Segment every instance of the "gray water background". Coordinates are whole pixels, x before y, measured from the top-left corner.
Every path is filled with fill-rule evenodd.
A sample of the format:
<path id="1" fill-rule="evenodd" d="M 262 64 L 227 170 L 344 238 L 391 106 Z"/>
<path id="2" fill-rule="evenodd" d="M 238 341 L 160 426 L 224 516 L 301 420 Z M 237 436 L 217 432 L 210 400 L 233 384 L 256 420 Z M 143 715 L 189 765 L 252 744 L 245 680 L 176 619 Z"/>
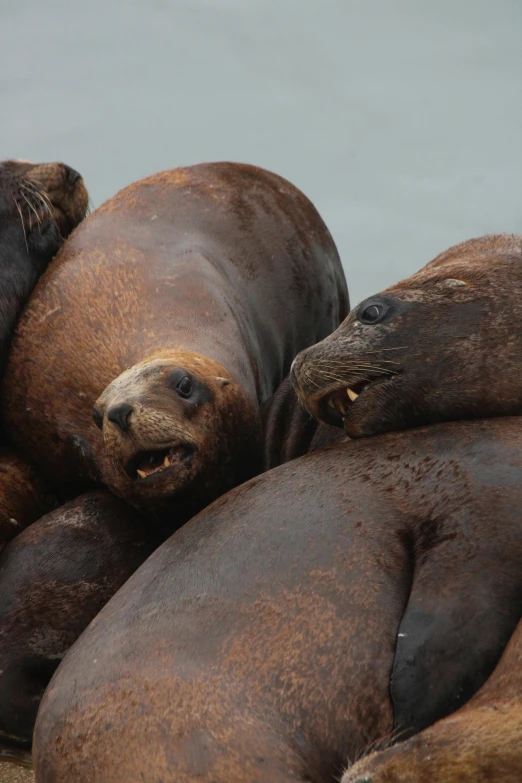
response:
<path id="1" fill-rule="evenodd" d="M 83 173 L 95 206 L 132 181 L 162 169 L 209 160 L 237 160 L 264 166 L 288 178 L 312 199 L 331 230 L 343 260 L 353 303 L 413 272 L 450 244 L 488 232 L 522 232 L 522 0 L 156 0 L 117 2 L 113 0 L 0 0 L 0 157 L 66 161 Z"/>

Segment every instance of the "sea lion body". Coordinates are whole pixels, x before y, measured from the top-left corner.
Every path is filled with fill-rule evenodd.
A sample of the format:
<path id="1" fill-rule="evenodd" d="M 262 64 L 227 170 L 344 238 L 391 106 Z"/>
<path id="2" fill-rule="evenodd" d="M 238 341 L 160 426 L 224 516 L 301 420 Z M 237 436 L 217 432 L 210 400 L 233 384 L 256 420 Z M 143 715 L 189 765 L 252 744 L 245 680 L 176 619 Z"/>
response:
<path id="1" fill-rule="evenodd" d="M 342 783 L 470 783 L 518 783 L 522 778 L 522 621 L 517 627 L 495 671 L 474 697 L 458 711 L 417 735 L 386 750 L 371 754 L 349 769 L 343 777 Z"/>
<path id="2" fill-rule="evenodd" d="M 216 162 L 163 172 L 129 186 L 96 210 L 82 225 L 58 255 L 25 310 L 14 342 L 3 394 L 8 429 L 15 442 L 42 467 L 49 479 L 75 491 L 99 481 L 133 504 L 162 514 L 175 493 L 180 520 L 186 519 L 219 494 L 261 470 L 262 445 L 259 407 L 277 388 L 298 351 L 330 333 L 347 311 L 348 300 L 345 280 L 333 239 L 313 206 L 303 194 L 280 177 L 252 166 Z"/>
<path id="3" fill-rule="evenodd" d="M 0 557 L 0 757 L 8 755 L 19 761 L 30 760 L 31 737 L 40 699 L 53 673 L 67 650 L 107 601 L 160 542 L 157 532 L 130 508 L 108 492 L 92 491 L 44 516 L 21 533 L 6 547 Z"/>
<path id="4" fill-rule="evenodd" d="M 447 250 L 414 275 L 367 299 L 355 308 L 337 330 L 323 341 L 301 353 L 293 362 L 292 375 L 299 397 L 311 414 L 325 422 L 342 426 L 350 437 L 354 438 L 443 421 L 518 415 L 522 412 L 522 331 L 517 327 L 522 321 L 522 237 L 514 235 L 491 235 L 468 241 Z"/>
<path id="5" fill-rule="evenodd" d="M 62 780 L 90 783 L 215 782 L 330 781 L 370 743 L 392 733 L 397 716 L 408 719 L 413 730 L 451 711 L 471 695 L 492 671 L 522 612 L 522 531 L 518 520 L 522 499 L 522 423 L 517 418 L 430 427 L 332 446 L 267 472 L 223 496 L 177 532 L 148 559 L 109 602 L 67 654 L 42 700 L 35 729 L 33 755 L 38 783 Z M 424 696 L 416 725 L 419 686 Z"/>

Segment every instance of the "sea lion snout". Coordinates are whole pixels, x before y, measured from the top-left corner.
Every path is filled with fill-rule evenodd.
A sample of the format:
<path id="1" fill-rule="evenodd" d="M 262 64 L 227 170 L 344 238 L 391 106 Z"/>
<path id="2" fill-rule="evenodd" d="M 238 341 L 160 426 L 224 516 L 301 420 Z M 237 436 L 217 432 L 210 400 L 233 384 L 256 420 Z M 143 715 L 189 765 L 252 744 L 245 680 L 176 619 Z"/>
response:
<path id="1" fill-rule="evenodd" d="M 198 426 L 203 408 L 212 402 L 214 395 L 210 388 L 188 368 L 177 366 L 177 362 L 154 360 L 130 368 L 112 382 L 98 399 L 93 412 L 94 421 L 103 433 L 105 450 L 116 472 L 137 485 L 146 483 L 150 492 L 153 485 L 161 483 L 163 492 L 168 478 L 179 488 L 178 482 L 187 478 L 186 473 L 192 462 L 200 440 Z"/>
<path id="2" fill-rule="evenodd" d="M 108 408 L 107 417 L 110 422 L 116 424 L 122 432 L 127 433 L 129 430 L 129 419 L 134 410 L 132 405 L 128 403 L 121 403 Z"/>
<path id="3" fill-rule="evenodd" d="M 249 404 L 225 369 L 211 359 L 191 352 L 174 351 L 145 361 L 126 370 L 107 387 L 95 404 L 93 414 L 95 424 L 102 430 L 104 451 L 107 458 L 102 469 L 104 482 L 119 495 L 132 498 L 138 506 L 154 503 L 156 499 L 169 497 L 188 488 L 197 475 L 202 475 L 209 486 L 217 466 L 225 463 L 227 454 L 234 450 L 245 450 L 245 445 L 237 441 L 236 410 L 245 418 L 249 415 Z"/>
<path id="4" fill-rule="evenodd" d="M 299 399 L 307 411 L 317 419 L 333 426 L 343 427 L 349 436 L 353 438 L 373 434 L 373 423 L 368 423 L 365 416 L 368 405 L 374 405 L 377 399 L 383 402 L 390 396 L 399 394 L 397 380 L 404 369 L 404 362 L 407 346 L 389 346 L 392 320 L 411 308 L 411 304 L 391 297 L 380 296 L 371 298 L 355 308 L 336 331 L 322 341 L 300 353 L 293 362 L 291 370 L 291 379 Z"/>
<path id="5" fill-rule="evenodd" d="M 58 226 L 63 237 L 67 236 L 86 214 L 88 206 L 88 193 L 84 184 L 81 174 L 70 166 L 62 162 L 37 164 L 17 164 L 20 168 L 20 175 L 24 177 L 26 184 L 25 194 L 31 199 L 35 208 L 29 214 L 36 224 L 47 218 L 51 218 Z"/>
<path id="6" fill-rule="evenodd" d="M 77 171 L 71 167 L 64 163 L 64 167 L 66 172 L 66 179 L 68 187 L 73 187 L 81 178 L 81 174 Z"/>

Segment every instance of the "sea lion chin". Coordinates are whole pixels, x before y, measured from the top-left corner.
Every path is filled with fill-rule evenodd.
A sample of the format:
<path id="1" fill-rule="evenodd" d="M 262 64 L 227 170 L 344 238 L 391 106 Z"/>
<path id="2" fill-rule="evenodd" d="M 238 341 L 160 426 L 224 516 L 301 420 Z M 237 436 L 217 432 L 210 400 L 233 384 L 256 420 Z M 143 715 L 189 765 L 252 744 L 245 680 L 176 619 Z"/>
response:
<path id="1" fill-rule="evenodd" d="M 522 237 L 514 235 L 492 235 L 468 241 L 447 250 L 414 275 L 367 299 L 354 308 L 338 329 L 323 341 L 299 354 L 294 361 L 291 373 L 297 393 L 306 409 L 319 420 L 344 428 L 351 439 L 438 422 L 520 414 L 522 410 L 522 332 L 516 328 L 522 317 Z"/>

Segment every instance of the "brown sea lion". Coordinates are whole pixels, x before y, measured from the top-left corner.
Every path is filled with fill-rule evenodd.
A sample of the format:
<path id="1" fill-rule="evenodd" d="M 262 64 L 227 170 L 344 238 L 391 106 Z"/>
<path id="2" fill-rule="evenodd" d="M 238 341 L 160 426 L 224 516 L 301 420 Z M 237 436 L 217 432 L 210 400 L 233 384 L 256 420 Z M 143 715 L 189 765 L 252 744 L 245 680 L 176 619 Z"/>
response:
<path id="1" fill-rule="evenodd" d="M 332 237 L 311 202 L 285 179 L 253 166 L 217 162 L 163 172 L 129 186 L 96 210 L 82 225 L 58 255 L 23 314 L 14 343 L 3 394 L 8 430 L 18 445 L 39 464 L 48 478 L 77 491 L 90 481 L 102 482 L 133 505 L 164 515 L 175 498 L 176 516 L 170 515 L 170 524 L 178 525 L 224 491 L 262 470 L 262 442 L 259 406 L 275 392 L 297 352 L 333 331 L 349 308 L 345 278 Z"/>
<path id="2" fill-rule="evenodd" d="M 299 397 L 310 413 L 325 422 L 343 427 L 351 439 L 435 422 L 522 414 L 522 331 L 516 326 L 522 322 L 522 236 L 494 235 L 471 240 L 450 248 L 414 275 L 363 301 L 331 336 L 300 354 L 293 363 L 292 374 Z"/>
<path id="3" fill-rule="evenodd" d="M 374 753 L 361 760 L 343 775 L 342 783 L 519 783 L 522 779 L 522 623 L 519 623 L 495 671 L 479 691 L 464 707 L 423 732 L 386 750 Z"/>
<path id="4" fill-rule="evenodd" d="M 36 723 L 33 755 L 38 783 L 73 780 L 77 783 L 192 783 L 279 783 L 289 781 L 328 783 L 370 742 L 390 733 L 395 725 L 389 685 L 393 669 L 410 673 L 394 683 L 394 711 L 413 717 L 419 683 L 424 693 L 421 722 L 450 712 L 472 695 L 493 669 L 522 612 L 522 418 L 440 425 L 335 445 L 286 464 L 247 482 L 207 508 L 157 549 L 101 611 L 65 657 L 44 696 Z M 417 647 L 403 633 L 417 634 Z"/>
<path id="5" fill-rule="evenodd" d="M 34 164 L 26 161 L 9 160 L 0 163 L 0 375 L 3 370 L 12 335 L 20 312 L 38 279 L 58 250 L 63 241 L 84 217 L 88 206 L 88 194 L 80 174 L 70 167 L 62 163 Z"/>
<path id="6" fill-rule="evenodd" d="M 10 756 L 20 761 L 29 760 L 33 727 L 40 699 L 53 673 L 67 650 L 106 602 L 160 542 L 157 532 L 131 509 L 110 493 L 95 491 L 87 494 L 46 515 L 15 538 L 0 556 L 0 757 Z"/>

